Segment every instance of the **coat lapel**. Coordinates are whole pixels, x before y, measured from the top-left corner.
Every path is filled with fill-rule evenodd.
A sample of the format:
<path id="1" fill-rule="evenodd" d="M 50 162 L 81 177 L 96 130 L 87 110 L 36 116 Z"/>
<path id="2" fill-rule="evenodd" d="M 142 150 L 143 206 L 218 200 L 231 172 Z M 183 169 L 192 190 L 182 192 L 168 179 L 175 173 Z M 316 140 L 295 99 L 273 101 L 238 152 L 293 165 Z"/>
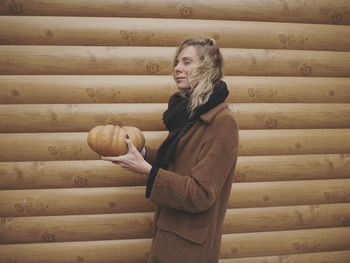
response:
<path id="1" fill-rule="evenodd" d="M 209 124 L 220 111 L 226 108 L 228 108 L 228 103 L 224 102 L 223 102 L 218 105 L 207 112 L 199 116 L 200 121 L 196 121 L 194 125 L 189 129 L 185 135 L 181 137 L 176 147 L 176 151 L 175 155 L 178 155 L 181 150 L 188 140 L 190 139 L 197 129 L 201 124 L 201 121 L 204 122 L 204 123 Z"/>

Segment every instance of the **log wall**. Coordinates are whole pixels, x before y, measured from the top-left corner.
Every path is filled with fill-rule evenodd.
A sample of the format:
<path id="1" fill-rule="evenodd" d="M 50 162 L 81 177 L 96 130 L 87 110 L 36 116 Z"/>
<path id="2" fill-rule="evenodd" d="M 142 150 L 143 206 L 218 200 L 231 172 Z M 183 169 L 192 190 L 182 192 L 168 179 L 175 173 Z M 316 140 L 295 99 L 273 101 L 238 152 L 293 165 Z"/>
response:
<path id="1" fill-rule="evenodd" d="M 167 135 L 161 117 L 169 97 L 177 90 L 171 76 L 171 63 L 175 47 L 186 37 L 214 37 L 221 46 L 225 62 L 225 77 L 230 93 L 227 100 L 240 125 L 240 152 L 225 222 L 220 263 L 349 263 L 350 252 L 350 2 L 346 0 L 262 0 L 211 1 L 149 0 L 112 1 L 102 0 L 75 1 L 59 0 L 4 0 L 0 5 L 0 263 L 19 262 L 102 262 L 145 263 L 151 242 L 154 205 L 144 198 L 145 179 L 124 170 L 117 165 L 99 160 L 99 156 L 90 149 L 86 142 L 87 132 L 96 125 L 109 124 L 138 126 L 144 133 L 147 145 L 156 148 Z"/>

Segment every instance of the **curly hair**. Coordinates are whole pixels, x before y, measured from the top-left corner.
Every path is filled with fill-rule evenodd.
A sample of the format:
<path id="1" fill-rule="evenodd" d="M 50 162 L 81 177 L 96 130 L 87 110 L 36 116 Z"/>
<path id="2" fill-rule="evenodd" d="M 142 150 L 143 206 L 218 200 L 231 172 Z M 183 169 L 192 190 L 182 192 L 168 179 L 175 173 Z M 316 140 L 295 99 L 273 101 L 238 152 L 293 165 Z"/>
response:
<path id="1" fill-rule="evenodd" d="M 181 90 L 177 92 L 182 96 L 189 97 L 189 103 L 188 107 L 191 117 L 194 111 L 197 107 L 206 103 L 213 92 L 215 85 L 223 76 L 223 58 L 218 45 L 214 39 L 191 39 L 191 38 L 183 41 L 176 50 L 173 62 L 173 70 L 176 66 L 178 57 L 182 50 L 189 46 L 193 46 L 195 49 L 199 58 L 199 65 L 189 73 L 188 79 L 190 86 L 190 90 Z"/>

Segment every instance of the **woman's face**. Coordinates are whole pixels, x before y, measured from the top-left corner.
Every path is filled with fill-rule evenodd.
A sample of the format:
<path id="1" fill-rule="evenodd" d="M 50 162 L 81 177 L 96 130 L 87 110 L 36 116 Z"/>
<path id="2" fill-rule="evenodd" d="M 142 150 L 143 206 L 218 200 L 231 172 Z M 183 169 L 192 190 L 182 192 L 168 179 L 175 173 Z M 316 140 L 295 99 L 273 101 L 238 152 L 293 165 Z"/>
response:
<path id="1" fill-rule="evenodd" d="M 192 46 L 188 46 L 183 49 L 178 56 L 176 61 L 176 65 L 174 69 L 174 78 L 176 83 L 179 90 L 183 90 L 190 89 L 191 87 L 188 78 L 189 73 L 190 74 L 191 70 L 198 66 L 199 58 L 196 49 Z"/>

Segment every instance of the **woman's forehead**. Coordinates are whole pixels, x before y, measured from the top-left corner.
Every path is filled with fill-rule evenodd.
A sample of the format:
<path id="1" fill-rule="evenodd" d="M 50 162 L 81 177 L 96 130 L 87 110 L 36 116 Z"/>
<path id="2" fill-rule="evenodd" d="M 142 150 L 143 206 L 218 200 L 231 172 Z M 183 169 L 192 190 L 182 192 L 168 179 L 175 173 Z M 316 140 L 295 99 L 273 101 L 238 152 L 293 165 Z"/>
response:
<path id="1" fill-rule="evenodd" d="M 186 47 L 180 52 L 178 56 L 178 60 L 185 58 L 186 58 L 189 57 L 187 58 L 197 59 L 198 57 L 197 51 L 194 46 L 188 46 Z"/>

